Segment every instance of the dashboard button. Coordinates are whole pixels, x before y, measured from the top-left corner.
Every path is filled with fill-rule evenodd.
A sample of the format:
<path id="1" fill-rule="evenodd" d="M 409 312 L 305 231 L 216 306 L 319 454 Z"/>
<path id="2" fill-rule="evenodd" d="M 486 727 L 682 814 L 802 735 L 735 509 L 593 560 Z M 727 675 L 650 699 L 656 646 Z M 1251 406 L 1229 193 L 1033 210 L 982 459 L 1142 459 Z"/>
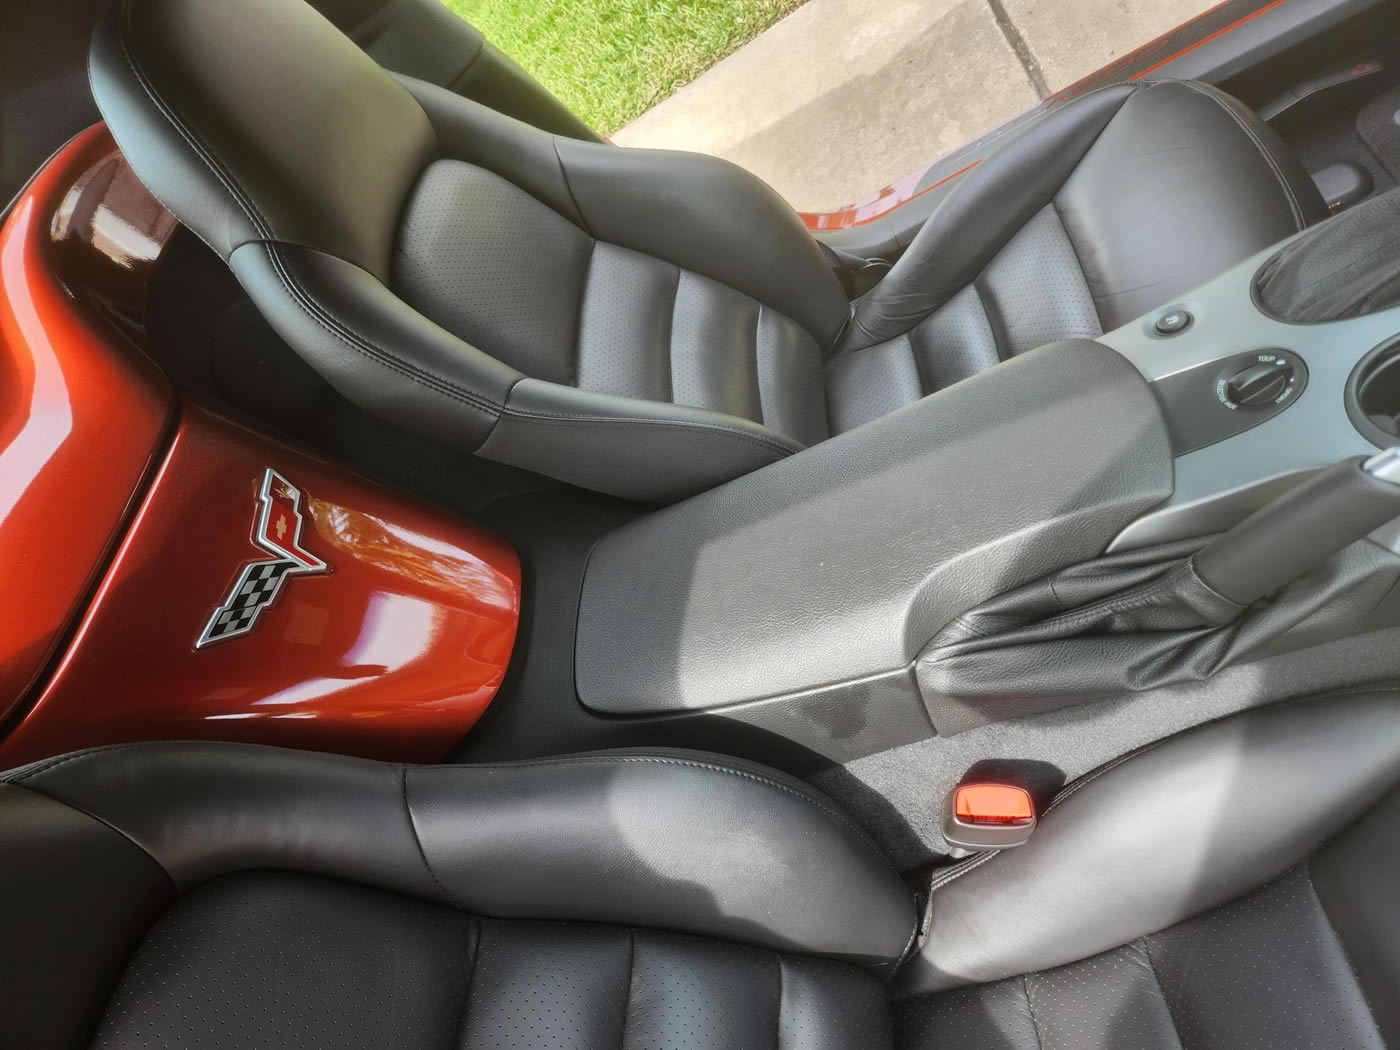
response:
<path id="1" fill-rule="evenodd" d="M 1163 336 L 1169 336 L 1177 334 L 1183 331 L 1191 325 L 1193 317 L 1187 310 L 1177 309 L 1168 312 L 1159 317 L 1153 326 L 1156 333 Z"/>

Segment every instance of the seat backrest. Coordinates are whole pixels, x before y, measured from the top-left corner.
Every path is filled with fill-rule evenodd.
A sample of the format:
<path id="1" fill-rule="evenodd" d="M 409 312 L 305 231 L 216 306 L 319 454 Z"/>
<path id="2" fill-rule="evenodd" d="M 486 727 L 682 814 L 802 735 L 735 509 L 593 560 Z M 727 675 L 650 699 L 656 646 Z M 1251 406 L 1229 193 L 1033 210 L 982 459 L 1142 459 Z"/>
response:
<path id="1" fill-rule="evenodd" d="M 94 36 L 90 65 L 94 94 L 123 152 L 154 194 L 226 261 L 281 336 L 346 397 L 374 413 L 449 445 L 626 497 L 667 501 L 702 489 L 828 437 L 822 359 L 848 319 L 849 305 L 815 242 L 791 208 L 760 180 L 716 157 L 620 148 L 552 136 L 432 85 L 390 75 L 302 0 L 113 0 Z"/>

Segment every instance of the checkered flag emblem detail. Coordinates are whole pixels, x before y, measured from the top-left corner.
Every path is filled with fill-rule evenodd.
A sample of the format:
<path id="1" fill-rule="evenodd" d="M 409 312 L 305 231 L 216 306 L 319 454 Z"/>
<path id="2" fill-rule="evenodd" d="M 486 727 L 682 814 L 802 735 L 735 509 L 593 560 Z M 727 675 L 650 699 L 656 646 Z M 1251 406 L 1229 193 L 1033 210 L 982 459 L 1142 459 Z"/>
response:
<path id="1" fill-rule="evenodd" d="M 286 575 L 297 563 L 290 560 L 260 562 L 248 566 L 238 579 L 228 602 L 219 608 L 204 635 L 204 641 L 209 642 L 244 633 L 250 630 L 262 608 L 269 604 L 277 594 Z"/>
<path id="2" fill-rule="evenodd" d="M 274 602 L 287 580 L 292 576 L 320 574 L 327 571 L 328 565 L 301 545 L 303 521 L 300 491 L 269 467 L 264 473 L 259 491 L 252 540 L 259 547 L 275 557 L 245 565 L 236 578 L 225 600 L 213 613 L 196 643 L 197 648 L 249 633 L 265 609 Z"/>

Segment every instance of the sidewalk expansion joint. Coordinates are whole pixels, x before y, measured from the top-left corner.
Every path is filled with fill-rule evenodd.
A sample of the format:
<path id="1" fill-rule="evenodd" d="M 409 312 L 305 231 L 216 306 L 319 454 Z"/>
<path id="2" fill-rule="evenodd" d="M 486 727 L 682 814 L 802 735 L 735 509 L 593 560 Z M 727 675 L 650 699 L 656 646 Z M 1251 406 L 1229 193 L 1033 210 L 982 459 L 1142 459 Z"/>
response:
<path id="1" fill-rule="evenodd" d="M 1000 31 L 1017 58 L 1031 85 L 1039 98 L 1047 98 L 1051 93 L 1039 64 L 1025 39 L 1006 10 L 1002 0 L 985 0 Z"/>

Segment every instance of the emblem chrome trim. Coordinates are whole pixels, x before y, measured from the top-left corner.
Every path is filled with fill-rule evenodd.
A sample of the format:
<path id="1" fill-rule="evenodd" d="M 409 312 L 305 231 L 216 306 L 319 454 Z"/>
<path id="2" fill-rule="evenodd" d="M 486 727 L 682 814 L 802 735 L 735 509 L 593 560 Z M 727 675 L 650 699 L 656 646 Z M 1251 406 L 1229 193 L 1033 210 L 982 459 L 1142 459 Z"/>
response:
<path id="1" fill-rule="evenodd" d="M 271 467 L 265 469 L 259 490 L 252 542 L 274 557 L 245 565 L 240 571 L 222 604 L 213 612 L 195 644 L 196 649 L 250 633 L 263 611 L 275 601 L 287 579 L 293 576 L 322 574 L 328 571 L 328 564 L 305 549 L 302 544 L 304 517 L 302 513 L 302 491 Z"/>

